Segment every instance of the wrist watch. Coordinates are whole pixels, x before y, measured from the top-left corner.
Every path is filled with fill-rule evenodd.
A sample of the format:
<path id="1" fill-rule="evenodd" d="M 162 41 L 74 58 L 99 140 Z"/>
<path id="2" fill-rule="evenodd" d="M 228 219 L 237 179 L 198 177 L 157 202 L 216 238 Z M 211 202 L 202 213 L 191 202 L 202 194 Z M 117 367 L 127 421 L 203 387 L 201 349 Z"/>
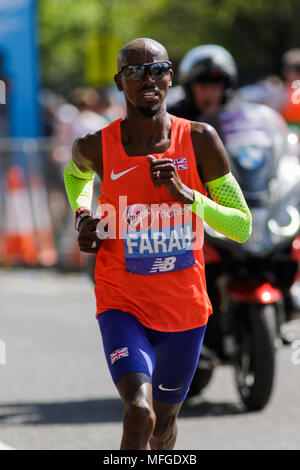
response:
<path id="1" fill-rule="evenodd" d="M 93 212 L 88 209 L 84 208 L 80 208 L 76 210 L 75 215 L 75 228 L 78 232 L 79 230 L 79 226 L 81 221 L 86 217 L 93 217 Z"/>

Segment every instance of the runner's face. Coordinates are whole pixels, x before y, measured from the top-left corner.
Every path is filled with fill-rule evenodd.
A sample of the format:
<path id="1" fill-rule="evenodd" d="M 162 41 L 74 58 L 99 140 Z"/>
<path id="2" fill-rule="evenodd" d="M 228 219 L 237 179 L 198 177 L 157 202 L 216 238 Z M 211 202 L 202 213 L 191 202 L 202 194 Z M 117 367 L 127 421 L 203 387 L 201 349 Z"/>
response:
<path id="1" fill-rule="evenodd" d="M 172 76 L 173 73 L 171 69 L 170 72 L 160 79 L 155 78 L 147 71 L 141 80 L 126 80 L 122 73 L 115 76 L 116 83 L 119 90 L 124 92 L 128 108 L 132 107 L 140 110 L 142 114 L 148 117 L 154 116 L 161 108 L 165 103 L 168 88 L 171 84 Z M 153 47 L 145 47 L 144 51 L 131 51 L 121 63 L 121 67 L 132 64 L 147 64 L 156 62 L 169 60 L 167 56 L 160 50 Z"/>
<path id="2" fill-rule="evenodd" d="M 206 112 L 210 113 L 216 111 L 222 102 L 224 90 L 224 84 L 221 82 L 206 82 L 202 83 L 198 82 L 192 82 L 191 85 L 191 89 L 194 99 L 196 107 L 202 112 Z"/>

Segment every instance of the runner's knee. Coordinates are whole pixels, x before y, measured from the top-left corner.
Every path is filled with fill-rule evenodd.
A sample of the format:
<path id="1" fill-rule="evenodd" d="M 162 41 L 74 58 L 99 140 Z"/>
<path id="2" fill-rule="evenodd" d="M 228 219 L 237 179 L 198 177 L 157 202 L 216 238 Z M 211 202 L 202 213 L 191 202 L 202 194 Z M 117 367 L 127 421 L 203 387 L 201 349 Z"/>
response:
<path id="1" fill-rule="evenodd" d="M 135 401 L 133 402 L 129 402 L 125 405 L 125 409 L 123 419 L 124 427 L 134 432 L 149 431 L 154 429 L 156 420 L 156 416 L 153 409 L 150 405 L 144 402 L 142 403 Z"/>

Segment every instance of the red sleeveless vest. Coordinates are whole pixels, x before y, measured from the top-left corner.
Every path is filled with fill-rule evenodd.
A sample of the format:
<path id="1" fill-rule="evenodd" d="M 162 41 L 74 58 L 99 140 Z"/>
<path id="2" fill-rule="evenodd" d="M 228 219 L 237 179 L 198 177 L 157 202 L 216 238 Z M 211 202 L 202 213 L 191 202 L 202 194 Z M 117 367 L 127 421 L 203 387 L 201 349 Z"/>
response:
<path id="1" fill-rule="evenodd" d="M 207 294 L 204 268 L 203 245 L 203 222 L 184 205 L 171 197 L 164 187 L 158 188 L 154 187 L 150 175 L 150 166 L 146 156 L 127 156 L 121 141 L 121 119 L 102 129 L 103 167 L 104 171 L 99 202 L 100 216 L 104 223 L 108 223 L 109 239 L 104 240 L 97 255 L 95 272 L 97 315 L 109 309 L 119 309 L 131 313 L 145 326 L 160 331 L 181 331 L 205 325 L 213 310 Z M 206 194 L 205 188 L 198 175 L 190 130 L 190 121 L 171 116 L 172 120 L 170 147 L 162 154 L 152 154 L 156 158 L 171 158 L 183 183 L 189 187 Z"/>

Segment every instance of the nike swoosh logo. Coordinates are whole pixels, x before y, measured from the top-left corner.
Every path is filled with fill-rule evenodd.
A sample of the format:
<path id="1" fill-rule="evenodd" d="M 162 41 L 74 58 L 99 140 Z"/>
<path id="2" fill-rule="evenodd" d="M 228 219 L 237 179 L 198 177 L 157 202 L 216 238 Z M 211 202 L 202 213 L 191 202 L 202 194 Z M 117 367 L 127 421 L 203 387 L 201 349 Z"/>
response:
<path id="1" fill-rule="evenodd" d="M 132 167 L 122 172 L 116 174 L 116 172 L 115 174 L 113 169 L 111 173 L 111 178 L 112 180 L 116 180 L 124 175 L 129 172 L 138 167 L 136 166 L 134 167 Z"/>
<path id="2" fill-rule="evenodd" d="M 175 391 L 181 389 L 182 387 L 170 389 L 163 387 L 163 384 L 160 384 L 158 388 L 163 391 Z"/>

